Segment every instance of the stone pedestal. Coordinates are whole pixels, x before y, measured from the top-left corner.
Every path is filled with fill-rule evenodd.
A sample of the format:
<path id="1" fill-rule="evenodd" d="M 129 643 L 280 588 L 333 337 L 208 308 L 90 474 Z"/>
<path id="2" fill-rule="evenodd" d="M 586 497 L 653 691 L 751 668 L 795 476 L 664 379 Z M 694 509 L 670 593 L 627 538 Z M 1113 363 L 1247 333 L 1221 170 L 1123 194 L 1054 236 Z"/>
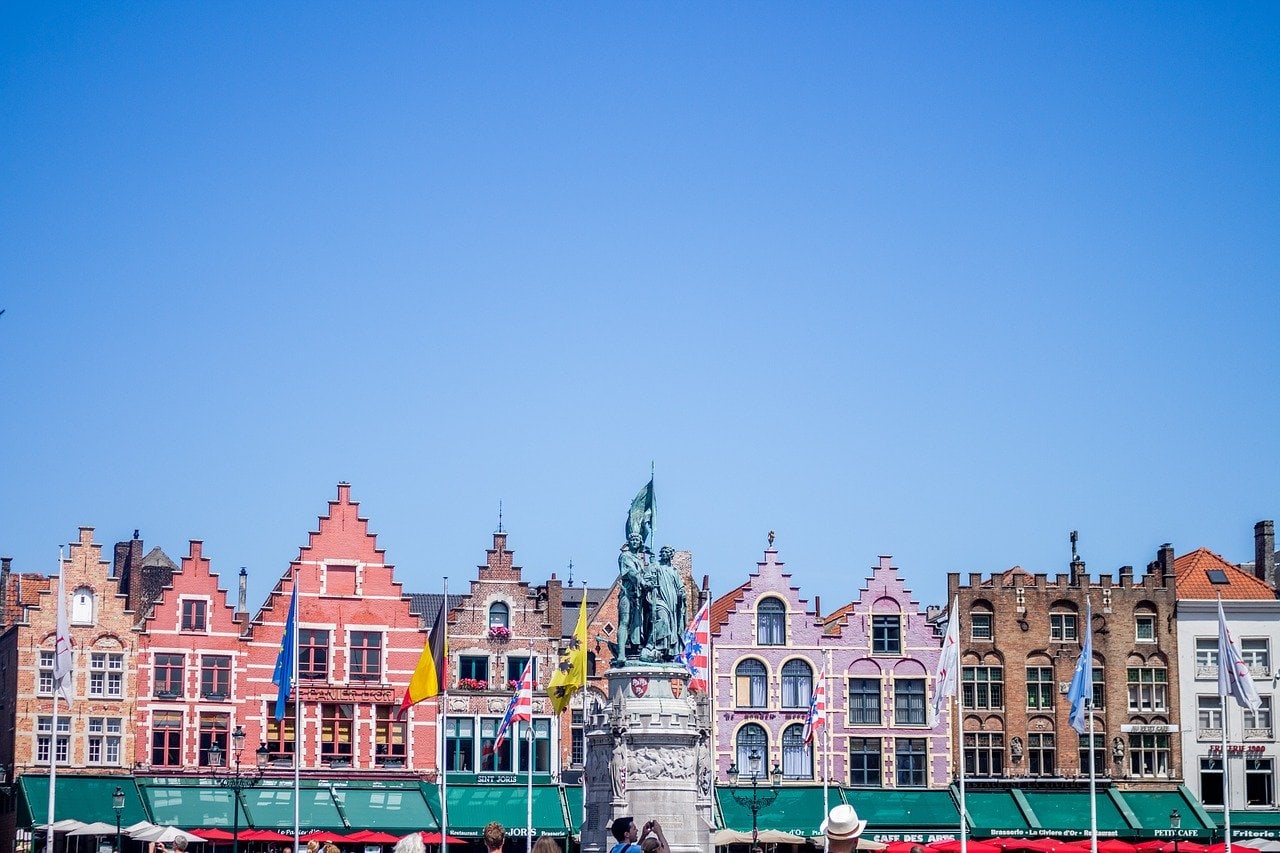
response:
<path id="1" fill-rule="evenodd" d="M 582 839 L 583 853 L 606 853 L 615 842 L 608 831 L 615 817 L 631 816 L 639 827 L 652 818 L 659 820 L 673 853 L 709 853 L 711 849 L 711 774 L 709 734 L 702 704 L 682 690 L 688 673 L 678 664 L 635 664 L 608 671 L 609 700 L 604 710 L 587 720 L 586 789 L 586 819 Z"/>

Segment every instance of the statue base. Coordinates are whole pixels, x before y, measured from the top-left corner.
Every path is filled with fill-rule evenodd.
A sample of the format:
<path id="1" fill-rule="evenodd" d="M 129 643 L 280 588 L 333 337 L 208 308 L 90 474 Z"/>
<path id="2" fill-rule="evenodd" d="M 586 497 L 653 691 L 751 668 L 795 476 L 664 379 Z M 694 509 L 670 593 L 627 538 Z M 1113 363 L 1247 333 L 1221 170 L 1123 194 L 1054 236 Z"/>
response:
<path id="1" fill-rule="evenodd" d="M 673 853 L 709 853 L 712 849 L 712 782 L 709 723 L 706 701 L 683 691 L 689 674 L 680 664 L 631 662 L 608 672 L 609 700 L 605 708 L 586 722 L 586 819 L 582 833 L 582 853 L 607 853 L 616 842 L 609 831 L 614 818 L 631 816 L 639 828 L 652 818 L 659 821 Z"/>

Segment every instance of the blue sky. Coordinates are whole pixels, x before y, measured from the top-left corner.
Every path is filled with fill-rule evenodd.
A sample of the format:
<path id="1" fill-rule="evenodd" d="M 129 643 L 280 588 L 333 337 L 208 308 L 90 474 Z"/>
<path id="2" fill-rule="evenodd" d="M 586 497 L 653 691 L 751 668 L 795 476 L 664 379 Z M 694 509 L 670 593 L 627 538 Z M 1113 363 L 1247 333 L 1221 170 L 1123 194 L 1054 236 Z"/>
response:
<path id="1" fill-rule="evenodd" d="M 1275 461 L 1280 182 L 1280 8 L 1273 4 L 1036 3 L 922 4 L 184 4 L 7 4 L 0 14 L 0 455 L 0 548 L 23 571 L 47 571 L 81 524 L 110 544 L 137 529 L 176 559 L 196 537 L 226 579 L 247 565 L 255 604 L 293 556 L 345 479 L 409 589 L 427 591 L 473 576 L 503 503 L 511 544 L 532 579 L 575 568 L 595 585 L 612 579 L 627 503 L 657 465 L 658 539 L 688 549 L 719 591 L 745 580 L 771 531 L 798 583 L 830 609 L 851 598 L 880 553 L 891 553 L 925 603 L 942 603 L 946 571 L 1065 571 L 1072 528 L 1092 572 L 1147 564 L 1162 541 L 1251 560 L 1253 522 L 1280 514 Z"/>

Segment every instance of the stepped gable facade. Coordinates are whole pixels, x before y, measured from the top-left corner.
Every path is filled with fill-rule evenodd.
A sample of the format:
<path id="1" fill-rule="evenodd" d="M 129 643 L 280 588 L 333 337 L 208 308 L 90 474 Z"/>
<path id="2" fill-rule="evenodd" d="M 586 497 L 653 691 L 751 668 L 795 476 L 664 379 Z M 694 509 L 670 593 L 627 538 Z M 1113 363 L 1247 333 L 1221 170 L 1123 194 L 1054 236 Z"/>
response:
<path id="1" fill-rule="evenodd" d="M 368 525 L 347 483 L 339 483 L 337 498 L 328 502 L 328 510 L 250 623 L 242 669 L 236 674 L 240 721 L 246 732 L 245 753 L 266 744 L 272 773 L 288 773 L 295 749 L 300 749 L 302 770 L 314 774 L 339 770 L 350 779 L 364 772 L 400 770 L 433 775 L 436 767 L 436 702 L 428 701 L 414 705 L 403 719 L 397 718 L 402 697 L 428 636 Z M 295 705 L 289 700 L 283 720 L 275 720 L 277 689 L 272 680 L 295 584 L 299 590 L 298 635 L 299 663 L 297 696 L 302 702 L 301 732 L 295 732 Z"/>
<path id="2" fill-rule="evenodd" d="M 140 773 L 162 774 L 193 773 L 209 767 L 208 750 L 215 744 L 225 753 L 232 748 L 227 735 L 244 722 L 237 698 L 244 695 L 248 645 L 241 638 L 247 615 L 230 605 L 199 539 L 191 541 L 179 568 L 168 576 L 168 583 L 156 592 L 138 625 L 140 650 L 136 664 L 137 692 L 135 725 L 142 736 L 136 741 L 133 759 Z"/>
<path id="3" fill-rule="evenodd" d="M 828 708 L 835 782 L 862 787 L 905 788 L 944 788 L 951 783 L 952 769 L 950 758 L 950 715 L 945 712 L 937 722 L 929 718 L 940 646 L 933 619 L 937 609 L 924 609 L 914 600 L 891 556 L 881 556 L 855 600 L 822 619 L 822 643 L 831 661 L 832 680 Z"/>
<path id="4" fill-rule="evenodd" d="M 1073 555 L 1068 574 L 1032 574 L 1018 567 L 986 578 L 972 572 L 963 583 L 959 573 L 948 573 L 948 599 L 959 596 L 961 666 L 959 698 L 962 726 L 953 727 L 953 748 L 976 785 L 1001 779 L 1008 783 L 1087 781 L 1091 756 L 1097 779 L 1126 788 L 1170 788 L 1182 780 L 1182 765 L 1177 742 L 1181 716 L 1176 694 L 1180 667 L 1175 611 L 1177 602 L 1173 547 L 1165 544 L 1139 580 L 1130 566 L 1121 567 L 1117 576 L 1089 577 L 1084 561 Z M 1092 602 L 1093 741 L 1070 726 L 1067 691 L 1084 643 L 1087 601 Z"/>

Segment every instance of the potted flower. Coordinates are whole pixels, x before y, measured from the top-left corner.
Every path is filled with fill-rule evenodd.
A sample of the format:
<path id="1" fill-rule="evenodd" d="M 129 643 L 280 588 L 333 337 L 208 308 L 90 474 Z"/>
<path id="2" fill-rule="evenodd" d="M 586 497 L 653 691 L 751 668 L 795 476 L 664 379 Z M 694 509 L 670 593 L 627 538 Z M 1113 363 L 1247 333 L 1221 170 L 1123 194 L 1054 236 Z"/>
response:
<path id="1" fill-rule="evenodd" d="M 488 688 L 488 683 L 486 680 L 473 678 L 460 678 L 457 682 L 459 689 L 468 690 L 484 690 Z"/>
<path id="2" fill-rule="evenodd" d="M 511 631 L 508 627 L 501 625 L 494 625 L 489 628 L 488 635 L 490 639 L 501 641 L 509 640 L 511 636 Z"/>

